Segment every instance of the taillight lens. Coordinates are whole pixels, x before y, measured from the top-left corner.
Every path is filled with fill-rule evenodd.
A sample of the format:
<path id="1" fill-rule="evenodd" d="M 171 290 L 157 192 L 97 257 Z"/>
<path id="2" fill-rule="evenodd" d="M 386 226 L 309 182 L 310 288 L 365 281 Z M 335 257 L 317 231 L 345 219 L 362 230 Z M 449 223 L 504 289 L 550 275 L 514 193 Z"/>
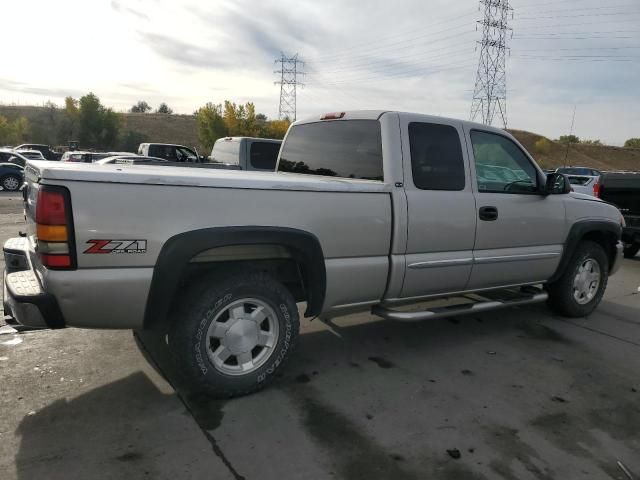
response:
<path id="1" fill-rule="evenodd" d="M 595 182 L 593 188 L 593 193 L 595 197 L 599 198 L 600 196 L 600 186 L 599 182 Z"/>
<path id="2" fill-rule="evenodd" d="M 37 242 L 36 251 L 42 264 L 46 267 L 54 269 L 70 269 L 74 267 L 74 259 L 70 245 L 72 240 L 71 209 L 69 191 L 61 187 L 42 185 L 39 190 L 36 206 L 36 234 Z"/>

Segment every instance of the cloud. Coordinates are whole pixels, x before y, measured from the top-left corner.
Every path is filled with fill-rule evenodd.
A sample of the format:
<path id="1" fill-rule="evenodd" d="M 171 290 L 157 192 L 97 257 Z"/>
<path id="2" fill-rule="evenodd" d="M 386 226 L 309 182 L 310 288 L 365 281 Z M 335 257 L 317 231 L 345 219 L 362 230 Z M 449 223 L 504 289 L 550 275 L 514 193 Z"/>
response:
<path id="1" fill-rule="evenodd" d="M 74 97 L 83 95 L 84 93 L 76 90 L 59 87 L 37 87 L 18 81 L 0 78 L 0 90 L 2 90 L 24 94 L 30 94 L 41 95 L 47 97 L 59 97 L 74 96 Z"/>
<path id="2" fill-rule="evenodd" d="M 132 16 L 136 17 L 141 20 L 149 21 L 150 17 L 146 14 L 135 9 L 131 8 L 127 6 L 123 6 L 120 1 L 116 0 L 111 0 L 111 7 L 114 11 L 132 15 Z"/>
<path id="3" fill-rule="evenodd" d="M 166 35 L 146 32 L 139 32 L 142 41 L 163 58 L 176 63 L 198 68 L 207 67 L 220 68 L 229 66 L 229 61 L 218 49 L 212 48 L 208 48 L 186 42 Z"/>

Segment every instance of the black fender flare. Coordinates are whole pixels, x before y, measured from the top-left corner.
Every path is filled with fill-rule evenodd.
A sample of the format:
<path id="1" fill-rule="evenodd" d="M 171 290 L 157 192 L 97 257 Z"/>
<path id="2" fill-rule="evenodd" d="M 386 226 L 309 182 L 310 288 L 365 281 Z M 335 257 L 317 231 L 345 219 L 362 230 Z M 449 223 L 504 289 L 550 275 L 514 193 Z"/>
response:
<path id="1" fill-rule="evenodd" d="M 155 265 L 145 310 L 144 328 L 166 321 L 173 299 L 190 260 L 199 253 L 214 248 L 235 245 L 280 245 L 289 248 L 293 253 L 296 260 L 305 266 L 305 287 L 307 294 L 307 308 L 304 316 L 317 316 L 321 311 L 326 293 L 326 272 L 323 252 L 318 237 L 308 232 L 293 228 L 262 226 L 236 226 L 232 227 L 212 227 L 185 232 L 169 238 L 162 247 Z"/>
<path id="2" fill-rule="evenodd" d="M 556 281 L 561 277 L 567 267 L 573 253 L 579 242 L 588 234 L 593 232 L 606 233 L 614 236 L 616 241 L 620 240 L 622 232 L 622 226 L 613 221 L 603 220 L 582 220 L 573 224 L 568 234 L 564 245 L 562 257 L 556 270 L 552 277 L 548 280 L 548 284 Z"/>

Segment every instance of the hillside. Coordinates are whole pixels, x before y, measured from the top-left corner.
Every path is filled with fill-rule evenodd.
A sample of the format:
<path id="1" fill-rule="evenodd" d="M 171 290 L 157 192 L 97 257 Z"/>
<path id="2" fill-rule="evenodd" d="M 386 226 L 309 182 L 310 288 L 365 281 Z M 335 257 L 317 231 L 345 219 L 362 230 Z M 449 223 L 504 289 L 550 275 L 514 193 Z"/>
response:
<path id="1" fill-rule="evenodd" d="M 139 143 L 146 142 L 176 143 L 191 146 L 196 146 L 201 153 L 208 154 L 198 141 L 196 118 L 192 115 L 178 115 L 131 113 L 124 113 L 119 145 L 116 149 L 130 151 L 136 149 Z M 618 147 L 572 144 L 569 149 L 566 164 L 571 165 L 587 166 L 602 170 L 640 170 L 640 149 L 631 149 Z M 0 106 L 0 114 L 10 119 L 22 116 L 28 119 L 31 125 L 31 142 L 55 145 L 65 144 L 68 139 L 61 138 L 60 125 L 64 114 L 62 110 L 33 106 Z M 567 150 L 567 146 L 551 140 L 547 153 L 538 152 L 534 144 L 543 137 L 534 133 L 518 130 L 509 131 L 525 146 L 543 168 L 555 168 L 563 165 Z"/>
<path id="2" fill-rule="evenodd" d="M 640 170 L 640 149 L 634 149 L 610 146 L 603 146 L 580 144 L 571 144 L 567 152 L 567 145 L 550 140 L 549 153 L 541 153 L 536 150 L 535 143 L 543 137 L 531 132 L 516 130 L 509 130 L 526 148 L 543 168 L 556 168 L 564 165 L 565 155 L 567 156 L 566 165 L 581 166 L 586 166 L 601 170 Z"/>

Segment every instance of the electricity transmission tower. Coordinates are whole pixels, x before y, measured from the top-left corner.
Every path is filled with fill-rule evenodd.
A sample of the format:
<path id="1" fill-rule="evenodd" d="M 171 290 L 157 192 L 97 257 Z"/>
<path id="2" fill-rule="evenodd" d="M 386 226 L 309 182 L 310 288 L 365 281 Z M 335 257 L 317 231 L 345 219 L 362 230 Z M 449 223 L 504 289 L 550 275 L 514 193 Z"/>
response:
<path id="1" fill-rule="evenodd" d="M 506 57 L 507 48 L 506 44 L 507 34 L 512 31 L 508 26 L 509 15 L 513 19 L 512 8 L 509 4 L 509 0 L 480 0 L 480 8 L 484 8 L 484 18 L 477 23 L 482 26 L 483 36 L 480 42 L 480 53 L 470 117 L 474 121 L 479 115 L 483 124 L 491 125 L 497 111 L 505 129 L 507 125 L 506 94 Z"/>
<path id="2" fill-rule="evenodd" d="M 298 54 L 291 57 L 286 57 L 282 52 L 280 58 L 275 61 L 276 64 L 280 63 L 280 69 L 273 72 L 280 75 L 280 80 L 275 82 L 276 85 L 280 84 L 280 93 L 279 116 L 280 119 L 288 118 L 295 122 L 296 118 L 296 91 L 299 84 L 302 88 L 305 84 L 298 80 L 298 76 L 304 76 L 304 62 L 298 59 Z"/>

